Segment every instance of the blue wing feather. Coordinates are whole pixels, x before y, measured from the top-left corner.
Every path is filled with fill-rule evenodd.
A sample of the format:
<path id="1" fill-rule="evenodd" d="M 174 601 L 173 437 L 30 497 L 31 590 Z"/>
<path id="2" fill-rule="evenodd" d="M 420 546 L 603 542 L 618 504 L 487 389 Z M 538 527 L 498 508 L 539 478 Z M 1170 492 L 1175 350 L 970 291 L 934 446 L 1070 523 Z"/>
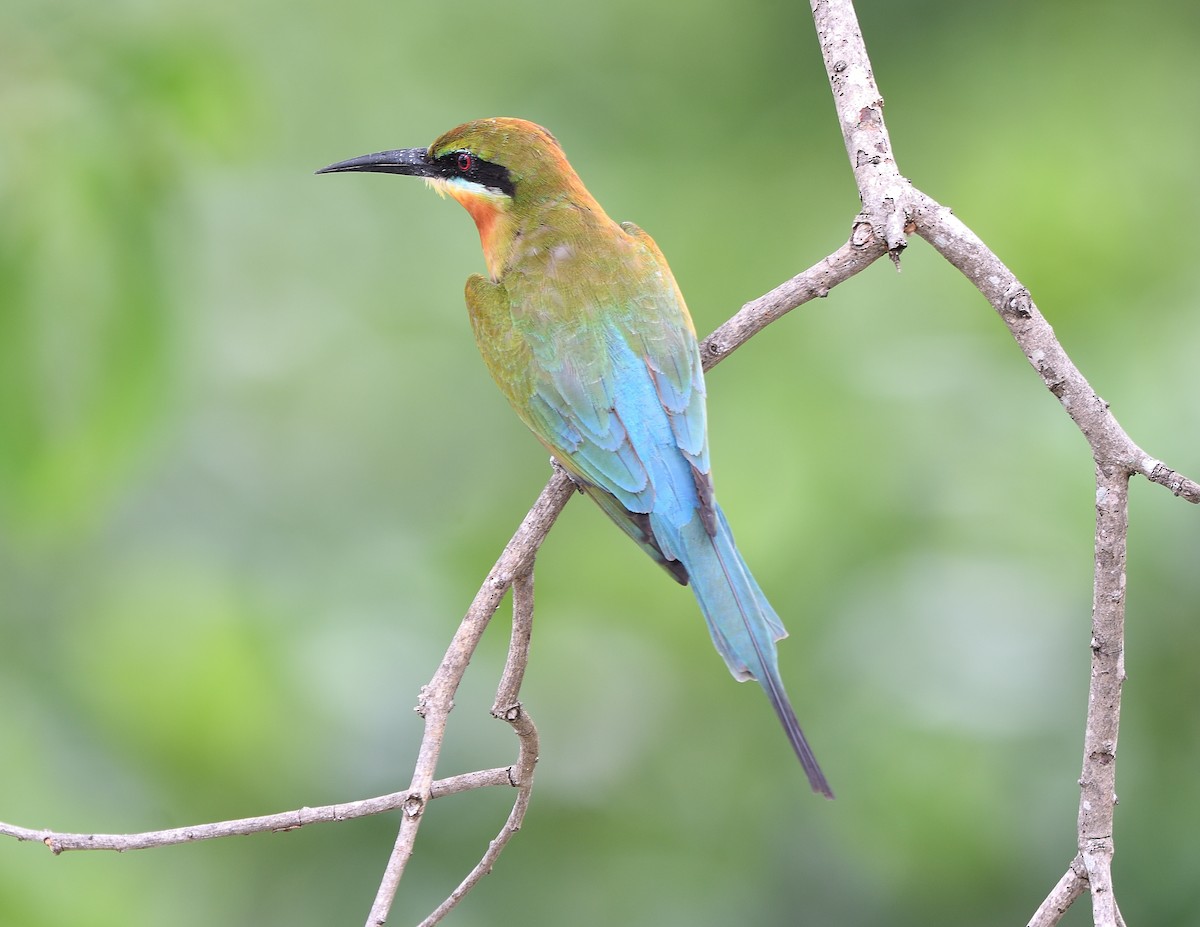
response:
<path id="1" fill-rule="evenodd" d="M 662 401 L 661 382 L 621 331 L 607 325 L 611 415 L 621 426 L 633 458 L 642 463 L 648 486 L 637 495 L 637 512 L 647 512 L 651 535 L 667 561 L 678 561 L 685 569 L 715 645 L 733 675 L 740 680 L 756 679 L 762 686 L 815 790 L 832 797 L 832 792 L 804 736 L 781 681 L 775 643 L 787 633 L 741 556 L 723 512 L 711 497 L 711 482 L 696 480 L 695 457 L 680 447 L 675 419 L 687 416 L 673 414 Z M 597 488 L 616 495 L 607 483 L 597 483 Z M 606 474 L 612 470 L 613 452 L 609 452 Z M 702 487 L 709 487 L 709 498 L 704 501 Z M 707 461 L 706 441 L 699 449 Z M 713 514 L 711 521 L 703 517 L 706 510 Z M 573 463 L 582 459 L 577 450 Z"/>

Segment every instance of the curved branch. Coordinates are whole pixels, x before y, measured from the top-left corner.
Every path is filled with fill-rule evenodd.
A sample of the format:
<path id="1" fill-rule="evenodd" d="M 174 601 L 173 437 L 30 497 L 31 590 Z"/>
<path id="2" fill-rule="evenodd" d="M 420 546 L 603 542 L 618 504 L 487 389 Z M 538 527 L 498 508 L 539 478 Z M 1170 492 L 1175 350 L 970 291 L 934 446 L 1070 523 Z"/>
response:
<path id="1" fill-rule="evenodd" d="M 1172 470 L 1142 450 L 1121 427 L 1106 402 L 1094 390 L 1064 350 L 1047 320 L 1043 317 L 1027 290 L 1007 266 L 950 210 L 919 191 L 914 191 L 914 230 L 972 282 L 995 309 L 1031 365 L 1088 442 L 1096 460 L 1119 465 L 1129 474 L 1139 473 L 1187 501 L 1200 504 L 1200 484 Z"/>

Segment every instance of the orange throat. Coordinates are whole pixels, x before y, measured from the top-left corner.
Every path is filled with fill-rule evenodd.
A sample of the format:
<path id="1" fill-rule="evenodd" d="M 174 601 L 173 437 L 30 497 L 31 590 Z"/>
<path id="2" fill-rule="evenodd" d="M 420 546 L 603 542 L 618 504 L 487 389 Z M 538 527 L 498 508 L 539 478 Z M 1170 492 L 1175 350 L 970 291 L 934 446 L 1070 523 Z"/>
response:
<path id="1" fill-rule="evenodd" d="M 506 205 L 507 198 L 475 192 L 449 186 L 446 192 L 460 203 L 468 212 L 476 224 L 489 274 L 494 281 L 499 279 L 500 272 L 503 266 L 503 253 L 508 236 L 504 234 L 508 226 Z"/>

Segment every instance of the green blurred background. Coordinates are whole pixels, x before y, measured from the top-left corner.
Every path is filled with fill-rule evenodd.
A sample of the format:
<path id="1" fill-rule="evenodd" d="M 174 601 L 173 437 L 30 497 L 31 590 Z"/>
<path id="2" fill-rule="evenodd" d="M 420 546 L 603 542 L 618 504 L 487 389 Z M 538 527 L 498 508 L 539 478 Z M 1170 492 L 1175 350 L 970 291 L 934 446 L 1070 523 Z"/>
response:
<path id="1" fill-rule="evenodd" d="M 363 797 L 406 785 L 421 727 L 410 709 L 480 581 L 548 475 L 546 455 L 510 413 L 475 356 L 461 300 L 462 279 L 483 267 L 475 232 L 463 211 L 396 177 L 312 177 L 315 167 L 380 148 L 421 145 L 469 117 L 518 114 L 549 125 L 608 212 L 649 229 L 668 255 L 701 331 L 844 242 L 858 206 L 806 5 L 775 2 L 456 3 L 5 0 L 0 22 L 0 818 L 34 827 L 103 832 L 152 829 Z M 730 681 L 690 599 L 585 501 L 571 503 L 539 557 L 535 643 L 524 698 L 542 732 L 543 754 L 527 826 L 451 922 L 458 925 L 1023 924 L 1071 859 L 1088 673 L 1093 491 L 1087 448 L 982 299 L 922 242 L 913 243 L 899 276 L 884 262 L 773 327 L 710 376 L 711 435 L 718 489 L 749 561 L 793 633 L 782 646 L 783 674 L 839 800 L 813 798 L 759 690 Z M 902 171 L 972 225 L 1024 280 L 1074 358 L 1139 443 L 1193 478 L 1200 472 L 1195 154 L 1200 138 L 1200 7 L 1168 1 L 1076 3 L 863 2 L 860 11 Z M 396 830 L 391 817 L 135 854 L 49 854 L 40 847 L 0 840 L 0 925 L 361 924 Z M 1199 512 L 1139 480 L 1132 490 L 1127 693 L 1120 756 L 1116 886 L 1130 923 L 1197 924 Z M 431 808 L 391 923 L 418 922 L 475 862 L 507 812 L 509 792 L 447 798 Z M 487 715 L 507 636 L 503 621 L 490 634 L 459 696 L 441 774 L 510 762 L 512 735 Z"/>

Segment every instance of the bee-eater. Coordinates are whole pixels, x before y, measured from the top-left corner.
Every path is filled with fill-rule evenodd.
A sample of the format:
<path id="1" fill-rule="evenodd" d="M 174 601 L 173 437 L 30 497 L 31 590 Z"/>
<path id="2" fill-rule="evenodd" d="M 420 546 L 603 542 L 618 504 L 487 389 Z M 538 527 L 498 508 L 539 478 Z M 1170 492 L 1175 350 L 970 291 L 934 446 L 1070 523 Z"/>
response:
<path id="1" fill-rule="evenodd" d="M 466 284 L 466 302 L 477 345 L 496 383 L 526 425 L 604 512 L 681 584 L 690 583 L 716 647 L 737 680 L 757 679 L 766 693 L 815 791 L 832 798 L 831 790 L 802 731 L 781 681 L 775 643 L 787 633 L 738 551 L 726 518 L 714 497 L 706 429 L 705 385 L 694 326 L 669 266 L 655 242 L 635 224 L 614 222 L 585 188 L 554 137 L 544 128 L 520 119 L 494 118 L 469 122 L 445 133 L 426 148 L 383 151 L 332 164 L 317 173 L 363 171 L 413 175 L 462 204 L 477 224 L 489 276 L 471 275 Z"/>

